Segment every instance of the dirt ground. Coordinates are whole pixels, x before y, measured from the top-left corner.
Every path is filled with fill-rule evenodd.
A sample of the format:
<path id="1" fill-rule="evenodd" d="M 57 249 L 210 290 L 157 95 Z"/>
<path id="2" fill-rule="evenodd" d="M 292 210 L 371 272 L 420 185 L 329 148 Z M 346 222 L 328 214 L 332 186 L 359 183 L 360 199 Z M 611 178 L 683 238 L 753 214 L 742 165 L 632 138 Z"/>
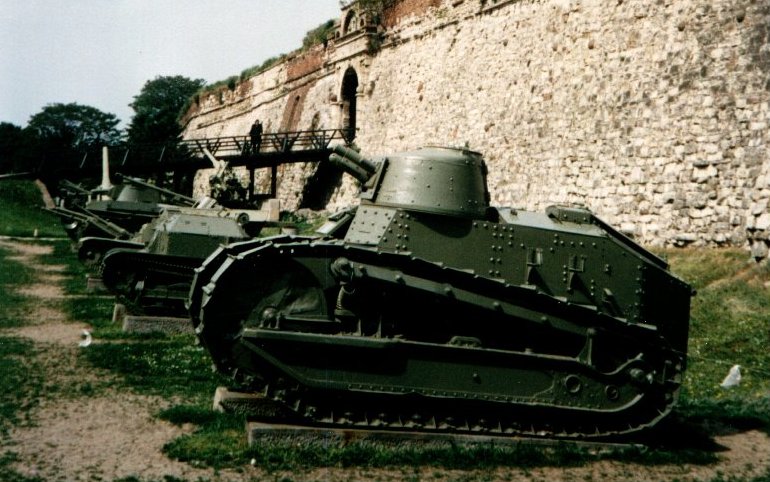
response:
<path id="1" fill-rule="evenodd" d="M 161 480 L 169 476 L 189 481 L 304 480 L 499 480 L 514 481 L 537 480 L 547 481 L 630 480 L 650 481 L 671 480 L 711 480 L 717 477 L 749 478 L 763 474 L 770 465 L 770 438 L 762 432 L 749 431 L 716 437 L 714 441 L 724 447 L 718 463 L 706 466 L 688 465 L 666 465 L 650 466 L 604 461 L 573 468 L 500 469 L 471 471 L 443 470 L 434 468 L 400 467 L 389 469 L 318 469 L 300 473 L 267 473 L 245 461 L 240 471 L 224 471 L 195 467 L 167 458 L 162 452 L 162 445 L 194 428 L 176 426 L 153 417 L 153 413 L 168 405 L 168 400 L 116 391 L 105 396 L 42 396 L 31 409 L 28 421 L 13 429 L 8 440 L 0 442 L 0 452 L 13 451 L 20 459 L 11 467 L 20 474 L 55 481 L 79 481 L 110 480 L 133 477 L 148 481 Z M 13 250 L 15 259 L 32 267 L 39 276 L 34 283 L 24 288 L 22 293 L 40 303 L 32 303 L 36 308 L 27 315 L 26 325 L 21 328 L 4 330 L 2 334 L 23 337 L 33 341 L 39 350 L 38 361 L 45 371 L 46 383 L 63 385 L 91 380 L 95 382 L 111 375 L 88 366 L 78 356 L 82 330 L 90 328 L 85 324 L 68 318 L 55 304 L 66 296 L 61 286 L 61 266 L 41 264 L 42 257 L 51 255 L 52 250 L 45 245 L 0 239 L 0 246 Z"/>

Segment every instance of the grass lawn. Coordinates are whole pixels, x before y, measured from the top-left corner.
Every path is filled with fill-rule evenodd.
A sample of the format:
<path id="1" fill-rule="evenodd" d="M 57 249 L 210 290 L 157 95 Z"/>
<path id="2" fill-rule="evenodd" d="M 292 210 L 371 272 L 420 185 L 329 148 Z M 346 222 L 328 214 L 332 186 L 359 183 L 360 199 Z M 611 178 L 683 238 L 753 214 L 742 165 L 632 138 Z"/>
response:
<path id="1" fill-rule="evenodd" d="M 31 181 L 3 180 L 0 184 L 0 235 L 32 237 L 36 229 L 39 237 L 61 237 L 65 235 L 56 216 L 43 210 L 43 203 L 38 188 Z"/>

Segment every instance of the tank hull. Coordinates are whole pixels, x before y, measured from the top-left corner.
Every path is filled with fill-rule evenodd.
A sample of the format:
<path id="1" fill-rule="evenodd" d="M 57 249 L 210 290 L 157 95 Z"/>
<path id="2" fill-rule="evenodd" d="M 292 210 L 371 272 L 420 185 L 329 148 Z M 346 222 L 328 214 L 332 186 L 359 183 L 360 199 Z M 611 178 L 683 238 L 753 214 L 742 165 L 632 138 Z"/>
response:
<path id="1" fill-rule="evenodd" d="M 570 303 L 527 285 L 517 285 L 414 256 L 410 252 L 390 253 L 371 247 L 348 245 L 338 240 L 277 238 L 222 247 L 197 271 L 189 307 L 201 342 L 210 350 L 217 368 L 289 407 L 310 423 L 354 425 L 399 429 L 453 431 L 488 431 L 502 434 L 575 438 L 605 438 L 632 434 L 653 426 L 669 412 L 677 397 L 686 358 L 652 326 L 628 322 L 597 311 L 595 307 Z"/>

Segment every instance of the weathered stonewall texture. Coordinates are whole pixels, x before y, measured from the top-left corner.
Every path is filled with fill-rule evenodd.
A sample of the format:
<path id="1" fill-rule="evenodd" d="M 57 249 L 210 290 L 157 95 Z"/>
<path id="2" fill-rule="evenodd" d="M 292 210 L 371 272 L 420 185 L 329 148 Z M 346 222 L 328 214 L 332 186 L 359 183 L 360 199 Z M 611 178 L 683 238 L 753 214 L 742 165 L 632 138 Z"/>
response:
<path id="1" fill-rule="evenodd" d="M 770 128 L 770 2 L 747 0 L 518 0 L 405 0 L 385 15 L 385 39 L 377 53 L 367 54 L 369 19 L 354 17 L 356 7 L 343 9 L 339 36 L 324 46 L 285 62 L 244 82 L 234 90 L 211 94 L 189 112 L 185 137 L 244 135 L 255 117 L 262 119 L 268 130 L 341 127 L 346 120 L 345 73 L 353 69 L 357 80 L 356 141 L 365 154 L 373 155 L 425 145 L 466 145 L 485 154 L 493 203 L 540 211 L 551 203 L 582 203 L 610 223 L 649 245 L 753 245 L 755 255 L 765 256 L 770 235 Z M 284 168 L 278 189 L 285 208 L 301 207 L 304 183 L 313 173 L 315 166 L 293 166 Z M 355 201 L 356 186 L 348 178 L 332 193 L 328 207 L 332 210 Z"/>

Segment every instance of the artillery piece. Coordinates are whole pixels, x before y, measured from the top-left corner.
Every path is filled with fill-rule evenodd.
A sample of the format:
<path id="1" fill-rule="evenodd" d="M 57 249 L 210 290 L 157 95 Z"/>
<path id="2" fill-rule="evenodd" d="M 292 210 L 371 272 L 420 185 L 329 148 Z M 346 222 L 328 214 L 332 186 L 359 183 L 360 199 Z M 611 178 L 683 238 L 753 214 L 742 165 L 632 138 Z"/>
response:
<path id="1" fill-rule="evenodd" d="M 666 263 L 582 208 L 551 206 L 543 214 L 490 206 L 484 161 L 479 153 L 461 149 L 429 148 L 393 154 L 373 162 L 346 148 L 338 146 L 329 160 L 362 182 L 359 206 L 336 217 L 321 229 L 322 237 L 279 236 L 235 243 L 218 249 L 196 270 L 188 305 L 199 340 L 208 349 L 218 370 L 234 377 L 245 388 L 265 394 L 311 424 L 448 432 L 484 432 L 492 434 L 583 439 L 601 439 L 631 435 L 655 425 L 669 413 L 677 398 L 686 362 L 691 287 L 670 273 Z"/>

